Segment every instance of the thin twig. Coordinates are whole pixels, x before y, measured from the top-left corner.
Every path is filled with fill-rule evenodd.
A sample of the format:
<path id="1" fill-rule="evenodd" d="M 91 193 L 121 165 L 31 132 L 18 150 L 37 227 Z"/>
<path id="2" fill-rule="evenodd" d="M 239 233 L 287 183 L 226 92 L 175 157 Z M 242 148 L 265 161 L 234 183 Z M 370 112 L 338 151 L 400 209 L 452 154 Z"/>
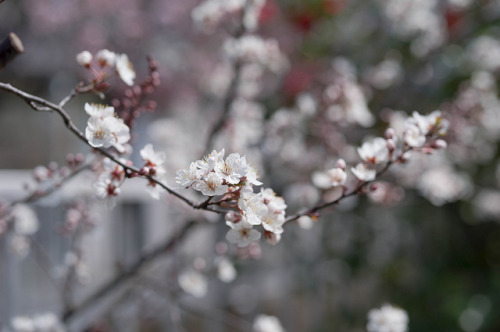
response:
<path id="1" fill-rule="evenodd" d="M 209 151 L 217 134 L 223 127 L 227 120 L 227 117 L 231 109 L 231 106 L 236 96 L 243 65 L 240 59 L 236 59 L 231 64 L 231 71 L 233 75 L 230 82 L 222 104 L 222 110 L 219 117 L 210 130 L 206 140 L 205 151 Z M 251 1 L 247 0 L 242 11 L 240 23 L 232 35 L 233 38 L 239 38 L 247 31 L 244 23 L 244 17 L 249 9 L 250 7 Z"/>
<path id="2" fill-rule="evenodd" d="M 67 309 L 62 316 L 62 320 L 68 325 L 80 313 L 91 307 L 100 300 L 104 298 L 109 294 L 131 280 L 147 265 L 151 262 L 172 250 L 189 232 L 198 222 L 193 220 L 186 223 L 167 241 L 153 250 L 141 256 L 139 260 L 131 266 L 126 269 L 119 275 L 107 283 L 92 295 L 80 304 L 72 308 Z"/>
<path id="3" fill-rule="evenodd" d="M 355 195 L 359 193 L 369 184 L 375 181 L 391 167 L 395 163 L 399 162 L 404 153 L 413 150 L 406 146 L 399 154 L 397 159 L 388 161 L 382 169 L 378 171 L 374 180 L 368 181 L 359 181 L 353 190 L 349 192 L 344 191 L 342 195 L 336 199 L 328 202 L 320 203 L 310 208 L 286 218 L 285 223 L 296 220 L 303 216 L 310 216 L 321 210 L 326 208 L 337 204 L 344 199 Z"/>
<path id="4" fill-rule="evenodd" d="M 2 205 L 2 210 L 7 210 L 14 206 L 14 205 L 31 203 L 37 200 L 48 196 L 57 190 L 68 181 L 85 170 L 90 169 L 90 164 L 85 164 L 74 170 L 68 175 L 59 180 L 55 183 L 51 187 L 47 189 L 42 191 L 36 190 L 30 194 L 25 197 L 13 201 L 3 206 Z"/>

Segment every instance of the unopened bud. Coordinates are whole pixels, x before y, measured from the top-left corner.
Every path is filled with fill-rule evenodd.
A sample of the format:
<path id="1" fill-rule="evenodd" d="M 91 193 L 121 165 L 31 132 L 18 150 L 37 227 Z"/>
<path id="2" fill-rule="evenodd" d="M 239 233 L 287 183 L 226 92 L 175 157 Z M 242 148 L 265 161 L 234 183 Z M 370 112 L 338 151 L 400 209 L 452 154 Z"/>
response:
<path id="1" fill-rule="evenodd" d="M 84 158 L 84 155 L 80 153 L 79 153 L 77 154 L 76 154 L 75 158 L 75 162 L 77 165 L 83 162 Z"/>
<path id="2" fill-rule="evenodd" d="M 431 145 L 433 148 L 438 149 L 445 149 L 447 146 L 447 142 L 441 139 L 436 139 Z"/>
<path id="3" fill-rule="evenodd" d="M 241 216 L 240 214 L 233 211 L 228 211 L 225 216 L 225 220 L 233 223 L 237 223 L 241 220 Z"/>
<path id="4" fill-rule="evenodd" d="M 144 167 L 139 170 L 139 175 L 141 176 L 143 176 L 150 173 L 148 172 L 150 171 L 148 167 Z"/>
<path id="5" fill-rule="evenodd" d="M 371 192 L 372 190 L 372 192 L 377 190 L 378 188 L 378 184 L 376 183 L 372 183 L 369 189 Z"/>
<path id="6" fill-rule="evenodd" d="M 396 145 L 395 141 L 391 138 L 389 139 L 387 139 L 386 142 L 387 147 L 389 150 L 390 151 L 394 151 L 396 149 Z"/>
<path id="7" fill-rule="evenodd" d="M 393 138 L 395 135 L 395 130 L 392 128 L 387 128 L 384 134 L 384 137 L 387 139 L 393 139 Z"/>
<path id="8" fill-rule="evenodd" d="M 48 166 L 49 170 L 54 171 L 56 171 L 58 168 L 58 164 L 55 162 L 50 162 Z"/>
<path id="9" fill-rule="evenodd" d="M 91 63 L 93 58 L 92 54 L 88 51 L 82 51 L 76 55 L 76 60 L 79 65 L 89 68 Z"/>
<path id="10" fill-rule="evenodd" d="M 338 160 L 337 161 L 335 167 L 338 168 L 339 168 L 345 171 L 346 167 L 346 163 L 344 159 L 340 159 Z"/>
<path id="11" fill-rule="evenodd" d="M 69 153 L 66 157 L 66 159 L 67 163 L 71 166 L 73 166 L 73 165 L 75 161 L 75 156 L 71 153 Z"/>
<path id="12" fill-rule="evenodd" d="M 411 158 L 411 152 L 409 151 L 405 152 L 400 158 L 401 162 L 404 163 L 408 162 Z"/>
<path id="13" fill-rule="evenodd" d="M 428 154 L 432 154 L 434 151 L 435 150 L 431 147 L 423 147 L 421 151 L 423 152 L 421 153 Z"/>

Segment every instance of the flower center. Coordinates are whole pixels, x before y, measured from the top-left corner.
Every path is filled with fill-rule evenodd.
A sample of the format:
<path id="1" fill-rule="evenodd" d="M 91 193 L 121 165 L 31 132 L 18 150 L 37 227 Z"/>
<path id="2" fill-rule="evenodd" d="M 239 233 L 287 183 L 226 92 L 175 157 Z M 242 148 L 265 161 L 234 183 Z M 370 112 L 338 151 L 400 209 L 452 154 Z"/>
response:
<path id="1" fill-rule="evenodd" d="M 94 132 L 94 138 L 101 140 L 103 139 L 105 134 L 103 130 L 101 129 L 99 129 Z"/>

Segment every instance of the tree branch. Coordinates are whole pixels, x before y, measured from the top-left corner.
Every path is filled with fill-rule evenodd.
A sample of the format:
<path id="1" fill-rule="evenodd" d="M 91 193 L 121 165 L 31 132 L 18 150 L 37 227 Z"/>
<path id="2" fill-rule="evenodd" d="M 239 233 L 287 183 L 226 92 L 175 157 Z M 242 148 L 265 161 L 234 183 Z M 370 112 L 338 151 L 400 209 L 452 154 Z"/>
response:
<path id="1" fill-rule="evenodd" d="M 230 111 L 232 103 L 235 99 L 243 65 L 240 60 L 235 60 L 232 64 L 231 70 L 233 74 L 227 91 L 223 101 L 221 114 L 218 119 L 214 124 L 211 129 L 206 140 L 205 151 L 208 152 L 212 145 L 216 135 L 223 127 L 227 119 L 226 119 Z M 246 14 L 249 9 L 251 1 L 247 0 L 242 11 L 241 16 L 240 24 L 239 25 L 232 35 L 234 39 L 235 38 L 240 38 L 246 31 L 244 23 L 244 18 Z"/>
<path id="2" fill-rule="evenodd" d="M 317 212 L 326 208 L 337 204 L 344 199 L 348 197 L 353 196 L 361 192 L 368 184 L 372 183 L 378 179 L 381 175 L 388 171 L 388 170 L 393 164 L 402 162 L 402 158 L 405 153 L 414 149 L 406 147 L 399 153 L 397 158 L 386 163 L 383 168 L 378 171 L 374 180 L 370 181 L 359 181 L 353 190 L 348 193 L 346 193 L 345 187 L 343 194 L 338 198 L 332 201 L 328 202 L 320 203 L 310 208 L 291 216 L 285 219 L 285 223 L 296 220 L 303 216 L 309 216 L 314 214 Z"/>
<path id="3" fill-rule="evenodd" d="M 133 166 L 128 165 L 116 157 L 107 150 L 100 148 L 92 147 L 87 140 L 83 133 L 75 126 L 67 112 L 60 106 L 50 102 L 42 98 L 32 95 L 14 87 L 12 85 L 0 82 L 0 89 L 13 94 L 21 98 L 36 111 L 54 111 L 59 114 L 68 129 L 83 142 L 95 151 L 108 158 L 120 166 L 126 171 L 128 176 L 133 176 L 131 175 L 142 177 L 150 181 L 155 183 L 164 189 L 170 194 L 176 197 L 195 209 L 199 209 L 219 213 L 223 213 L 203 203 L 197 203 L 176 192 L 165 184 L 148 174 L 144 175 L 139 174 L 140 170 Z"/>
<path id="4" fill-rule="evenodd" d="M 156 259 L 172 250 L 189 232 L 198 222 L 193 220 L 191 220 L 183 225 L 170 239 L 155 249 L 141 256 L 139 260 L 101 288 L 79 305 L 76 306 L 65 311 L 62 316 L 62 321 L 67 325 L 81 313 L 90 308 L 96 303 L 135 277 L 143 268 Z"/>

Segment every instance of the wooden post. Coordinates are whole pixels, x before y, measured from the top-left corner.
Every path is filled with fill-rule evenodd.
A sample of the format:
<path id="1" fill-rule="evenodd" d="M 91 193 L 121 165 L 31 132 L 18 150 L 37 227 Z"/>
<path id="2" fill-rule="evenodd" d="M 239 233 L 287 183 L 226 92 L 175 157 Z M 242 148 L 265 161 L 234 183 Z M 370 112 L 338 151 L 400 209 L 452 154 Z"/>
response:
<path id="1" fill-rule="evenodd" d="M 11 61 L 18 55 L 24 52 L 24 48 L 22 42 L 17 36 L 17 35 L 11 32 L 6 39 L 3 40 L 0 44 L 0 70 L 2 69 Z M 2 1 L 4 0 L 0 0 L 0 2 Z"/>

